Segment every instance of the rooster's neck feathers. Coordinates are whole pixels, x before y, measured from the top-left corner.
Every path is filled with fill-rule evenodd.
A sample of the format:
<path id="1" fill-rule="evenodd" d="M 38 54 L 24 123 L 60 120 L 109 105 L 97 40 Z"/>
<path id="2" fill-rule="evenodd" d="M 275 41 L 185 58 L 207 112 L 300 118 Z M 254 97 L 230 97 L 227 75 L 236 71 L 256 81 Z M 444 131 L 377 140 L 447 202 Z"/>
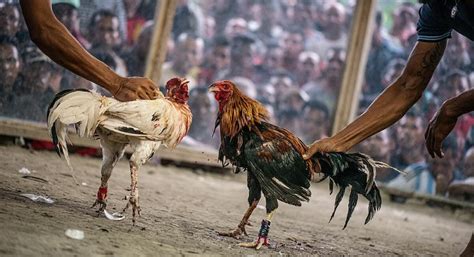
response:
<path id="1" fill-rule="evenodd" d="M 252 130 L 255 126 L 263 121 L 267 121 L 269 118 L 268 112 L 262 104 L 255 100 L 242 94 L 237 89 L 234 93 L 225 104 L 225 105 L 219 113 L 216 126 L 220 125 L 222 135 L 233 137 L 243 129 L 246 127 Z"/>

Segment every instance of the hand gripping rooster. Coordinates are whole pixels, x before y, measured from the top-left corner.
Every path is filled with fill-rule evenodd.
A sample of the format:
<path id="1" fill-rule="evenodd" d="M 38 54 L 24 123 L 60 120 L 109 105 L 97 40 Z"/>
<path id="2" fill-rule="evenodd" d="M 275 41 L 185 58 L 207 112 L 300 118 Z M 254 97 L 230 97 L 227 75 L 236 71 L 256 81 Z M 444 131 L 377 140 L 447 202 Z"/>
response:
<path id="1" fill-rule="evenodd" d="M 262 192 L 266 200 L 266 206 L 267 218 L 262 220 L 257 240 L 253 242 L 240 244 L 241 246 L 259 249 L 264 245 L 268 245 L 268 235 L 272 217 L 278 207 L 278 201 L 293 205 L 300 206 L 302 201 L 308 201 L 311 195 L 309 188 L 311 178 L 318 173 L 323 176 L 321 180 L 329 177 L 329 186 L 332 194 L 334 183 L 341 188 L 336 197 L 334 210 L 330 219 L 332 219 L 347 187 L 351 188 L 348 212 L 344 226 L 345 228 L 357 203 L 359 193 L 369 200 L 368 214 L 364 223 L 369 222 L 381 205 L 381 198 L 379 190 L 374 181 L 376 167 L 388 167 L 388 165 L 373 160 L 368 156 L 358 153 L 349 154 L 343 153 L 318 153 L 311 159 L 305 161 L 302 156 L 307 151 L 307 146 L 298 138 L 287 130 L 274 125 L 267 122 L 268 114 L 262 104 L 242 94 L 233 82 L 226 80 L 216 82 L 209 87 L 219 105 L 219 110 L 215 128 L 220 127 L 221 142 L 218 159 L 225 165 L 230 164 L 236 166 L 236 171 L 247 170 L 247 184 L 249 191 L 248 201 L 249 206 L 237 228 L 231 232 L 219 233 L 224 236 L 239 237 L 243 234 L 247 235 L 245 228 L 252 213 L 259 202 Z"/>
<path id="2" fill-rule="evenodd" d="M 50 105 L 48 111 L 48 128 L 54 144 L 59 155 L 63 154 L 69 166 L 72 170 L 68 155 L 67 144 L 67 126 L 74 125 L 79 136 L 95 137 L 100 139 L 103 157 L 101 172 L 101 184 L 97 193 L 97 198 L 92 207 L 99 205 L 99 212 L 106 209 L 108 181 L 115 165 L 123 155 L 125 147 L 129 144 L 133 152 L 130 159 L 131 191 L 124 212 L 131 206 L 133 216 L 132 220 L 134 225 L 136 214 L 140 215 L 139 194 L 137 186 L 138 180 L 138 170 L 158 149 L 161 144 L 173 148 L 179 143 L 188 132 L 192 121 L 192 115 L 187 103 L 188 97 L 188 81 L 181 78 L 173 78 L 166 83 L 166 98 L 162 95 L 154 100 L 139 100 L 128 102 L 121 102 L 112 98 L 105 97 L 85 89 L 68 90 L 58 93 Z"/>

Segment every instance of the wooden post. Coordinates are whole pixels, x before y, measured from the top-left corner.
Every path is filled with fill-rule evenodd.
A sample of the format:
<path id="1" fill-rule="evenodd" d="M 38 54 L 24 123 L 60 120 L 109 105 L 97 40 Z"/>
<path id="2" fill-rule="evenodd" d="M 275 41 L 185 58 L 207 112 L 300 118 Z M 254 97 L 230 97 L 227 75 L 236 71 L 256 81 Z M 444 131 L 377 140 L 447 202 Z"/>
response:
<path id="1" fill-rule="evenodd" d="M 157 84 L 159 80 L 161 75 L 161 68 L 166 56 L 167 52 L 167 41 L 172 28 L 173 19 L 175 14 L 177 2 L 176 0 L 161 0 L 159 5 L 156 6 L 154 20 L 155 24 L 151 41 L 150 48 L 148 53 L 146 67 L 144 76 L 151 79 L 154 79 Z"/>
<path id="2" fill-rule="evenodd" d="M 348 44 L 347 54 L 343 77 L 340 89 L 334 121 L 332 129 L 332 135 L 344 128 L 348 123 L 354 119 L 358 107 L 360 94 L 365 73 L 365 69 L 372 39 L 372 34 L 374 26 L 376 4 L 376 0 L 358 0 L 355 7 L 351 29 L 351 33 Z"/>

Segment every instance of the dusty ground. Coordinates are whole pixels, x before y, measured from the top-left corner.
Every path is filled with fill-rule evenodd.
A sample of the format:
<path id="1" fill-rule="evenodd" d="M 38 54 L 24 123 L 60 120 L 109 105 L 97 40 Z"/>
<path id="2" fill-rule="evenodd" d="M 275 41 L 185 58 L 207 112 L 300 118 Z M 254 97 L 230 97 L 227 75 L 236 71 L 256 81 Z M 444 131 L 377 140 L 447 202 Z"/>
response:
<path id="1" fill-rule="evenodd" d="M 367 206 L 365 200 L 360 202 L 347 229 L 341 230 L 346 211 L 345 200 L 332 223 L 327 223 L 333 207 L 334 196 L 329 196 L 326 185 L 312 186 L 312 200 L 300 208 L 286 205 L 281 206 L 273 219 L 270 235 L 272 247 L 257 251 L 236 246 L 240 241 L 251 241 L 256 236 L 259 224 L 264 215 L 264 210 L 258 208 L 251 219 L 254 226 L 248 228 L 249 237 L 238 240 L 218 236 L 216 231 L 232 229 L 238 222 L 246 207 L 247 189 L 242 175 L 229 176 L 206 174 L 168 167 L 145 166 L 139 177 L 139 186 L 141 195 L 142 215 L 136 227 L 131 227 L 130 213 L 124 221 L 110 221 L 96 215 L 90 207 L 94 200 L 99 181 L 100 159 L 71 156 L 79 180 L 86 182 L 88 186 L 75 186 L 71 177 L 67 177 L 67 168 L 64 161 L 51 152 L 33 152 L 17 147 L 0 146 L 0 256 L 101 256 L 106 255 L 127 256 L 228 255 L 246 256 L 251 255 L 369 255 L 373 256 L 400 255 L 457 256 L 466 244 L 474 227 L 472 213 L 456 212 L 414 204 L 392 204 L 386 198 L 381 210 L 369 225 L 363 225 Z M 110 181 L 109 192 L 109 207 L 118 210 L 125 205 L 124 197 L 129 183 L 128 163 L 122 160 L 116 168 Z M 46 195 L 57 201 L 52 205 L 36 203 L 18 195 L 22 193 L 33 193 Z M 46 179 L 49 184 L 22 178 L 18 171 L 22 166 L 36 171 L 33 175 Z M 75 240 L 66 237 L 64 233 L 68 227 L 85 231 L 85 240 Z"/>

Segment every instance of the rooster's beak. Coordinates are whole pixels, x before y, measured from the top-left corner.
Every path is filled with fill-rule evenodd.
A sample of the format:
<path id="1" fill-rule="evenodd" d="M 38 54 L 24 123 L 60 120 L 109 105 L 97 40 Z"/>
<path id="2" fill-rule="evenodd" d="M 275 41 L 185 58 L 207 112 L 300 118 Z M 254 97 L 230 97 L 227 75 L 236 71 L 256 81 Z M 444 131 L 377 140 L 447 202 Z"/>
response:
<path id="1" fill-rule="evenodd" d="M 217 92 L 218 90 L 218 89 L 215 84 L 213 84 L 209 86 L 208 91 L 211 93 Z"/>
<path id="2" fill-rule="evenodd" d="M 184 79 L 180 84 L 181 86 L 189 83 L 190 81 L 186 79 Z"/>

